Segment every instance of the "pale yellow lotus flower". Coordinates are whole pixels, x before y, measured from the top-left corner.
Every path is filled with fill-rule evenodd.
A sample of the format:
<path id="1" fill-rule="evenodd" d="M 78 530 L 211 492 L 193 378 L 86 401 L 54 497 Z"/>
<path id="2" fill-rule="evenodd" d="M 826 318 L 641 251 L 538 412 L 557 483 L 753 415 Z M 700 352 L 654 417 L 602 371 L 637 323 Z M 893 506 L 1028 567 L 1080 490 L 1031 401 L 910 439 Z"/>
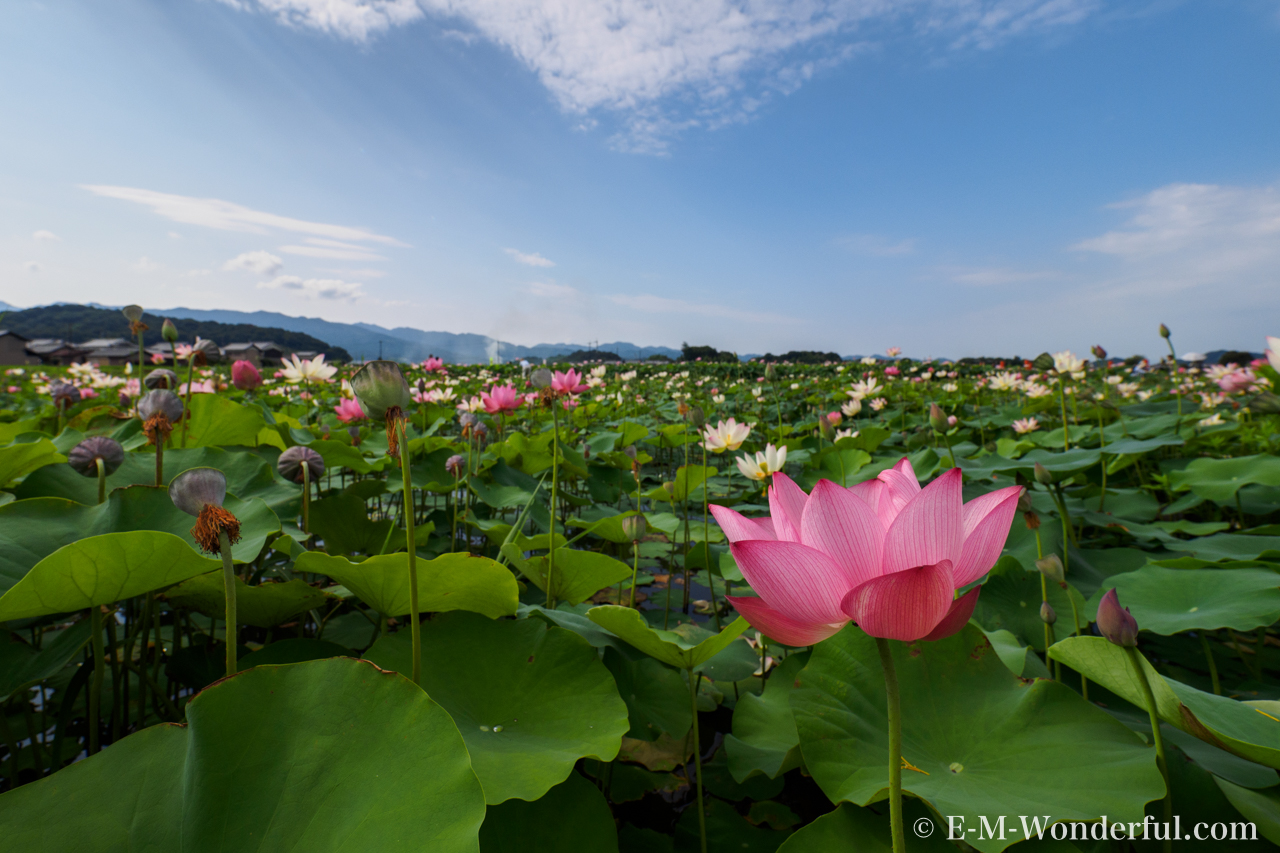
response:
<path id="1" fill-rule="evenodd" d="M 757 453 L 753 457 L 749 453 L 735 459 L 739 471 L 746 477 L 753 480 L 763 481 L 784 467 L 786 459 L 786 447 L 776 448 L 771 444 L 767 444 L 765 450 Z"/>

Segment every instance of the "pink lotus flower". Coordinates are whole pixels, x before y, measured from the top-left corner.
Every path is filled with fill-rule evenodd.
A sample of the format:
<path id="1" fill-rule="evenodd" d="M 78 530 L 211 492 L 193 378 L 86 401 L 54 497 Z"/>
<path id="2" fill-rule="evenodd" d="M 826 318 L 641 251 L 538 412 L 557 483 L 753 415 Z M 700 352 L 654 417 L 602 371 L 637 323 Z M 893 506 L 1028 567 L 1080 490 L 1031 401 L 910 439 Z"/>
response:
<path id="1" fill-rule="evenodd" d="M 488 392 L 482 392 L 480 396 L 485 410 L 490 415 L 515 411 L 521 403 L 521 396 L 517 394 L 515 388 L 509 384 L 503 386 L 493 385 Z"/>
<path id="2" fill-rule="evenodd" d="M 232 366 L 231 371 L 232 383 L 239 390 L 252 390 L 262 384 L 262 376 L 252 363 L 242 360 L 237 360 Z"/>
<path id="3" fill-rule="evenodd" d="M 894 366 L 890 366 L 885 369 L 886 375 L 895 376 L 900 375 L 900 370 Z"/>
<path id="4" fill-rule="evenodd" d="M 196 394 L 201 393 L 215 393 L 215 389 L 212 381 L 199 381 L 190 383 L 190 393 Z M 188 383 L 183 383 L 177 390 L 178 396 L 186 396 L 188 393 Z"/>
<path id="5" fill-rule="evenodd" d="M 558 371 L 554 373 L 551 385 L 552 390 L 558 394 L 576 394 L 586 390 L 588 386 L 582 382 L 582 377 L 575 369 L 571 368 L 563 373 Z"/>
<path id="6" fill-rule="evenodd" d="M 425 372 L 434 372 L 441 369 L 443 366 L 443 360 L 440 358 L 432 356 L 423 361 L 421 366 Z"/>
<path id="7" fill-rule="evenodd" d="M 1221 389 L 1228 393 L 1233 393 L 1247 391 L 1257 382 L 1257 377 L 1250 368 L 1235 370 L 1219 378 L 1217 383 Z"/>
<path id="8" fill-rule="evenodd" d="M 347 423 L 358 420 L 363 419 L 365 415 L 358 401 L 351 399 L 342 399 L 338 405 L 333 408 L 340 422 Z"/>
<path id="9" fill-rule="evenodd" d="M 167 360 L 166 356 L 160 353 L 154 353 L 150 356 L 150 360 L 152 364 L 164 364 Z"/>
<path id="10" fill-rule="evenodd" d="M 788 645 L 810 645 L 835 634 L 851 619 L 870 636 L 907 641 L 941 639 L 960 630 L 969 620 L 979 593 L 978 587 L 957 600 L 955 591 L 983 577 L 996 562 L 1004 545 L 1023 488 L 1014 485 L 963 503 L 961 469 L 950 469 L 922 490 L 907 459 L 875 478 L 847 489 L 822 479 L 808 496 L 787 476 L 776 472 L 769 496 L 771 519 L 749 519 L 726 507 L 710 507 L 729 540 L 738 567 L 759 597 L 729 597 L 730 602 L 758 629 Z"/>
<path id="11" fill-rule="evenodd" d="M 81 387 L 80 390 L 81 398 L 84 399 L 96 398 L 100 395 L 96 390 L 90 387 Z"/>
<path id="12" fill-rule="evenodd" d="M 827 413 L 828 422 L 834 427 L 838 427 L 841 423 L 843 419 L 842 413 L 838 411 L 834 411 Z"/>

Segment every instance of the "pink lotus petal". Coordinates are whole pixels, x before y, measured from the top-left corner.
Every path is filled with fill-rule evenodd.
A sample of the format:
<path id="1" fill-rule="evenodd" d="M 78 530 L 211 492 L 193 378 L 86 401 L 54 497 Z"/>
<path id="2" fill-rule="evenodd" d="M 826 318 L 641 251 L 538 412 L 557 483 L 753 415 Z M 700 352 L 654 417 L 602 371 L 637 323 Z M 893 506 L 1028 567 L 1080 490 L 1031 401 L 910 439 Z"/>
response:
<path id="1" fill-rule="evenodd" d="M 779 540 L 799 542 L 801 523 L 804 508 L 809 496 L 786 475 L 777 471 L 773 475 L 773 484 L 769 491 L 768 498 L 775 532 Z"/>
<path id="2" fill-rule="evenodd" d="M 919 567 L 935 565 L 945 560 L 957 564 L 961 555 L 963 540 L 962 513 L 962 476 L 959 469 L 953 468 L 944 473 L 925 488 L 903 508 L 886 533 L 882 575 Z"/>
<path id="3" fill-rule="evenodd" d="M 850 574 L 852 585 L 857 585 L 880 575 L 881 561 L 885 531 L 874 511 L 861 499 L 848 490 L 827 480 L 821 480 L 816 485 L 804 509 L 801 524 L 801 538 L 803 543 L 825 553 Z"/>
<path id="4" fill-rule="evenodd" d="M 885 487 L 877 508 L 877 512 L 884 527 L 888 529 L 901 511 L 922 490 L 907 459 L 904 459 L 892 469 L 881 472 L 877 479 L 881 481 Z"/>
<path id="5" fill-rule="evenodd" d="M 934 629 L 922 639 L 926 641 L 934 641 L 943 639 L 956 633 L 968 624 L 976 605 L 982 587 L 976 587 L 968 593 L 953 602 L 947 613 Z"/>
<path id="6" fill-rule="evenodd" d="M 877 478 L 862 482 L 847 488 L 850 492 L 861 499 L 874 510 L 878 512 L 878 506 L 886 488 L 885 484 Z"/>
<path id="7" fill-rule="evenodd" d="M 770 606 L 792 619 L 806 623 L 836 623 L 847 619 L 840 605 L 845 595 L 853 586 L 851 575 L 820 551 L 798 543 L 782 541 L 746 540 L 730 545 L 732 554 L 741 572 L 754 591 Z"/>
<path id="8" fill-rule="evenodd" d="M 726 596 L 726 598 L 749 623 L 768 637 L 790 646 L 803 646 L 812 645 L 833 635 L 843 628 L 847 620 L 834 624 L 819 623 L 811 624 L 797 621 L 768 606 L 762 599 L 755 597 Z"/>
<path id="9" fill-rule="evenodd" d="M 1011 486 L 978 497 L 964 505 L 962 510 L 963 540 L 961 555 L 954 573 L 957 587 L 962 587 L 978 579 L 988 572 L 999 558 L 1008 536 L 1022 490 L 1020 486 Z"/>
<path id="10" fill-rule="evenodd" d="M 920 566 L 873 579 L 850 591 L 841 604 L 846 616 L 852 619 L 870 636 L 911 642 L 928 636 L 950 611 L 954 590 L 950 561 L 943 561 L 936 565 Z"/>
<path id="11" fill-rule="evenodd" d="M 709 508 L 730 543 L 746 540 L 761 539 L 773 540 L 777 538 L 773 533 L 772 523 L 770 519 L 751 519 L 729 508 L 712 504 Z"/>

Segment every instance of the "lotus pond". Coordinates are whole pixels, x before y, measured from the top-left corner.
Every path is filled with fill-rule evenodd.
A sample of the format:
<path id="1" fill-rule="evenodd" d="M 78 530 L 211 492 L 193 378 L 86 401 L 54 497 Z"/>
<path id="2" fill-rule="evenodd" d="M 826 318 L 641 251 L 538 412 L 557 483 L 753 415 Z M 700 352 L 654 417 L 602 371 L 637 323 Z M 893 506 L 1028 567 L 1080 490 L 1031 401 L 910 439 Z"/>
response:
<path id="1" fill-rule="evenodd" d="M 1280 841 L 1280 413 L 1274 360 L 1227 366 L 1044 355 L 1029 363 L 946 363 L 887 358 L 817 365 L 743 363 L 613 364 L 586 369 L 294 362 L 279 370 L 211 364 L 199 349 L 182 352 L 174 369 L 9 368 L 0 403 L 0 849 L 16 851 L 673 851 L 1086 850 L 1171 849 L 1158 833 L 1132 842 L 1104 832 L 1116 824 L 1226 825 L 1232 834 L 1176 841 L 1184 849 L 1273 849 Z M 1026 841 L 1024 816 L 1036 819 L 1045 837 Z"/>

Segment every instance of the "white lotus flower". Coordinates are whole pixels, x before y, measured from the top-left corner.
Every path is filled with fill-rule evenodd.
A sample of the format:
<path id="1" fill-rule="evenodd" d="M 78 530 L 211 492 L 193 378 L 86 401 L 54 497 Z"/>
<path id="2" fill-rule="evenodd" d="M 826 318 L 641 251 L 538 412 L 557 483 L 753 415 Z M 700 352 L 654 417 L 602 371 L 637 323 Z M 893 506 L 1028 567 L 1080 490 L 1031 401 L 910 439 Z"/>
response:
<path id="1" fill-rule="evenodd" d="M 746 477 L 753 480 L 762 481 L 768 478 L 773 473 L 783 469 L 786 459 L 786 447 L 776 448 L 771 444 L 767 444 L 765 450 L 756 453 L 753 458 L 751 454 L 745 454 L 735 460 L 739 471 Z"/>
<path id="2" fill-rule="evenodd" d="M 721 453 L 727 450 L 736 451 L 750 434 L 751 430 L 750 424 L 738 423 L 731 417 L 727 421 L 722 420 L 714 427 L 707 425 L 704 431 L 704 447 L 714 453 Z"/>
<path id="3" fill-rule="evenodd" d="M 339 371 L 336 366 L 325 364 L 324 360 L 325 356 L 321 354 L 312 359 L 299 359 L 296 353 L 290 355 L 290 361 L 284 363 L 281 372 L 282 378 L 291 383 L 295 384 L 315 381 L 320 382 L 326 382 Z"/>
<path id="4" fill-rule="evenodd" d="M 1073 353 L 1069 351 L 1064 351 L 1053 354 L 1053 358 L 1056 370 L 1060 373 L 1076 373 L 1082 371 L 1085 365 L 1084 360 L 1079 358 Z"/>

